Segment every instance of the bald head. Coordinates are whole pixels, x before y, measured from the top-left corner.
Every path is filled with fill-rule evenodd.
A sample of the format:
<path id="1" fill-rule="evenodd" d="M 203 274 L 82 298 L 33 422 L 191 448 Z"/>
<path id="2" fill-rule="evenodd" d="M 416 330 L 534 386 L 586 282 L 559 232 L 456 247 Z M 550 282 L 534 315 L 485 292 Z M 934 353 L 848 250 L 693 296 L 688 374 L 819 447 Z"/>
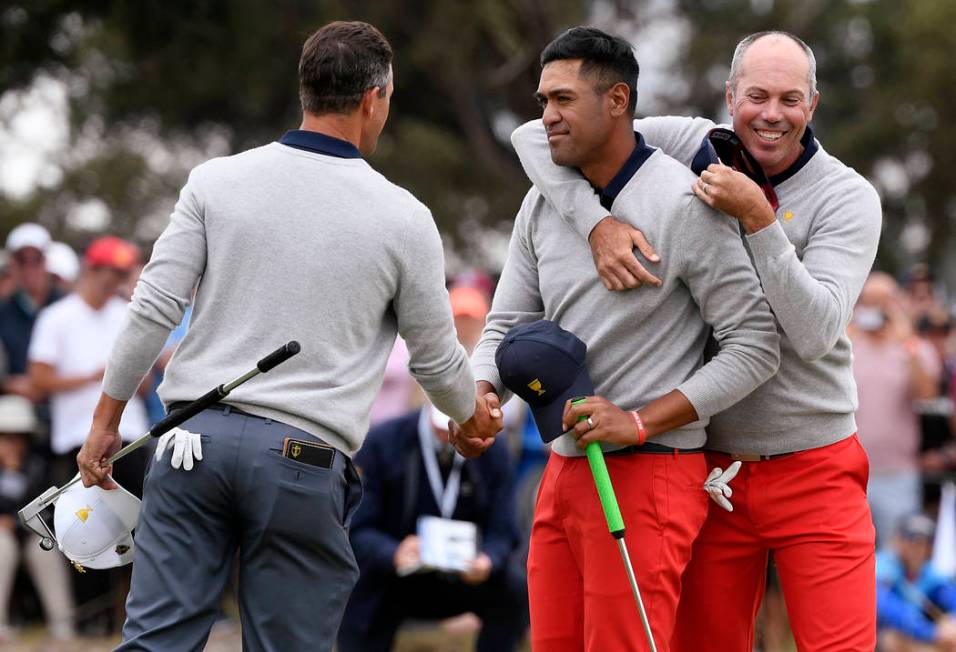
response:
<path id="1" fill-rule="evenodd" d="M 812 51 L 802 40 L 790 33 L 781 31 L 766 31 L 753 34 L 743 39 L 736 47 L 731 64 L 729 83 L 731 94 L 736 94 L 737 86 L 745 68 L 761 67 L 770 70 L 799 70 L 802 77 L 806 77 L 807 83 L 806 101 L 809 105 L 817 94 L 816 71 L 816 61 Z"/>

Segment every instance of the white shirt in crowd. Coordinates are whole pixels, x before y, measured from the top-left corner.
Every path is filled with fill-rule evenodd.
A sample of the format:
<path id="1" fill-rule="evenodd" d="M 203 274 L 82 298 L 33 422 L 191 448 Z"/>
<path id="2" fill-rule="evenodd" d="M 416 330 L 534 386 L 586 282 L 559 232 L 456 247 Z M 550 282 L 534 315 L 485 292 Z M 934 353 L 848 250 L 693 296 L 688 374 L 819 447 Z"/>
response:
<path id="1" fill-rule="evenodd" d="M 67 377 L 91 374 L 105 367 L 114 342 L 124 322 L 127 303 L 119 298 L 110 299 L 104 307 L 97 311 L 74 293 L 42 310 L 38 317 L 32 334 L 28 356 L 30 361 L 44 363 L 53 367 L 57 375 Z M 51 447 L 54 454 L 65 454 L 84 443 L 101 390 L 101 382 L 91 382 L 77 389 L 55 393 L 50 396 L 52 422 Z M 121 419 L 120 432 L 124 441 L 130 441 L 142 435 L 149 428 L 143 400 L 135 395 L 128 403 Z"/>

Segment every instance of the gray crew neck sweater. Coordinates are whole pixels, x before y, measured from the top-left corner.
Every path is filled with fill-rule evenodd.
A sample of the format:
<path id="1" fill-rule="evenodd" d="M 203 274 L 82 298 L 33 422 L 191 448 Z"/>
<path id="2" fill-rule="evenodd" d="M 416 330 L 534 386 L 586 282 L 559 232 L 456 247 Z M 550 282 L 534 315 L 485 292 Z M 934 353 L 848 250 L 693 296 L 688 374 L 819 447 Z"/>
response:
<path id="1" fill-rule="evenodd" d="M 308 431 L 350 454 L 360 447 L 368 428 L 368 412 L 382 382 L 386 362 L 398 331 L 409 345 L 410 371 L 437 407 L 460 423 L 474 411 L 475 386 L 464 349 L 458 344 L 444 281 L 443 253 L 439 234 L 429 211 L 408 192 L 391 183 L 360 158 L 339 158 L 274 143 L 236 155 L 209 161 L 194 169 L 137 285 L 124 328 L 112 352 L 104 382 L 104 392 L 117 399 L 128 399 L 157 357 L 170 330 L 179 324 L 194 286 L 198 284 L 190 328 L 172 359 L 158 393 L 166 404 L 191 400 L 250 369 L 258 359 L 292 338 L 301 342 L 302 353 L 235 390 L 226 401 L 255 415 L 274 419 Z"/>
<path id="2" fill-rule="evenodd" d="M 696 200 L 690 190 L 693 173 L 660 151 L 652 153 L 614 200 L 620 218 L 643 230 L 657 246 L 663 260 L 655 270 L 664 283 L 661 288 L 643 288 L 627 293 L 609 293 L 595 273 L 588 245 L 534 188 L 529 191 L 516 218 L 508 256 L 483 335 L 471 359 L 476 378 L 490 381 L 502 396 L 506 396 L 493 357 L 502 338 L 513 326 L 545 318 L 576 334 L 588 345 L 587 366 L 597 393 L 624 409 L 637 409 L 676 388 L 684 394 L 694 407 L 701 420 L 657 437 L 653 441 L 680 449 L 703 446 L 708 418 L 740 400 L 773 374 L 779 361 L 778 338 L 774 323 L 733 221 Z M 583 455 L 569 434 L 554 441 L 554 452 L 567 456 Z M 719 354 L 704 365 L 704 349 L 710 326 L 723 347 Z"/>
<path id="3" fill-rule="evenodd" d="M 778 374 L 740 402 L 712 418 L 707 431 L 710 449 L 737 453 L 776 454 L 822 447 L 855 433 L 856 388 L 852 373 L 852 347 L 845 333 L 855 302 L 874 260 L 881 228 L 881 205 L 876 191 L 863 177 L 820 148 L 801 169 L 775 187 L 779 202 L 776 223 L 744 238 L 748 251 L 776 320 L 781 337 L 781 359 Z M 518 128 L 511 137 L 528 175 L 553 205 L 562 206 L 562 214 L 584 242 L 596 223 L 608 215 L 589 184 L 575 171 L 552 164 L 542 122 L 534 120 Z M 659 147 L 688 167 L 707 132 L 717 124 L 703 118 L 659 117 L 634 121 L 649 145 Z M 616 214 L 623 209 L 615 202 L 610 213 Z"/>

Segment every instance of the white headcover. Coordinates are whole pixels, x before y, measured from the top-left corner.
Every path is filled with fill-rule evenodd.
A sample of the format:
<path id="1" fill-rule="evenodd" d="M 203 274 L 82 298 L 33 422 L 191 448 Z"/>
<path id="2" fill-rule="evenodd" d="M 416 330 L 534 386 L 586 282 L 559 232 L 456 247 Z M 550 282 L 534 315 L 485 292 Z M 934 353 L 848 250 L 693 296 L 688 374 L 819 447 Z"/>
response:
<path id="1" fill-rule="evenodd" d="M 95 486 L 87 488 L 77 482 L 56 500 L 54 515 L 54 528 L 59 548 L 68 559 L 85 567 L 96 569 L 111 568 L 131 563 L 133 555 L 133 541 L 131 533 L 137 522 L 141 501 L 121 487 L 108 491 Z"/>

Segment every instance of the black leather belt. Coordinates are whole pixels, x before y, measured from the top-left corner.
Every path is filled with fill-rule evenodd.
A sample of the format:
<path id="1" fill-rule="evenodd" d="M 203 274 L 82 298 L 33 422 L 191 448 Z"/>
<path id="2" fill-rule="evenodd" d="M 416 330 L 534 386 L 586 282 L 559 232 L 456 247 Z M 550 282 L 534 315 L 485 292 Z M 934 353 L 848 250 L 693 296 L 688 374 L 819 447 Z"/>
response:
<path id="1" fill-rule="evenodd" d="M 211 405 L 205 409 L 225 412 L 227 409 L 229 413 L 234 413 L 246 416 L 265 419 L 247 412 L 231 405 L 219 402 Z M 189 405 L 189 402 L 175 402 L 170 405 L 167 412 L 170 413 Z"/>
<path id="2" fill-rule="evenodd" d="M 767 455 L 730 453 L 721 451 L 711 451 L 711 452 L 727 456 L 736 461 L 745 461 L 749 462 L 760 461 L 767 461 L 789 456 L 794 454 L 794 452 L 788 452 L 784 453 Z"/>
<path id="3" fill-rule="evenodd" d="M 693 454 L 698 454 L 706 451 L 703 447 L 684 449 L 664 445 L 654 442 L 646 442 L 641 445 L 634 445 L 603 453 L 607 456 L 617 456 L 633 454 L 670 454 L 674 455 Z"/>

